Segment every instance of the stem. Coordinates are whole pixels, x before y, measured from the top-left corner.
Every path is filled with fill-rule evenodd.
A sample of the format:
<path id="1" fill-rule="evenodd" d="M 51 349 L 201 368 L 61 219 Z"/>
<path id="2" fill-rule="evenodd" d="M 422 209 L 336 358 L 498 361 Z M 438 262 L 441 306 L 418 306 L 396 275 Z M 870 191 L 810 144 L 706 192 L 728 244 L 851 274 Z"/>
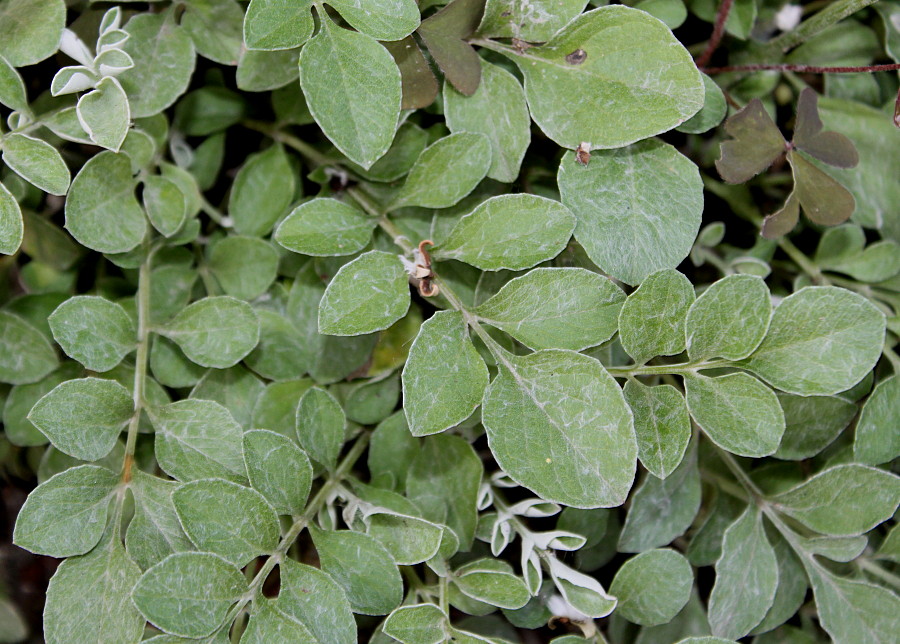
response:
<path id="1" fill-rule="evenodd" d="M 211 218 L 217 224 L 225 228 L 229 228 L 233 226 L 233 222 L 232 218 L 225 215 L 208 201 L 202 193 L 198 193 L 200 198 L 200 202 L 201 210 Z"/>
<path id="2" fill-rule="evenodd" d="M 779 55 L 784 53 L 846 17 L 872 4 L 878 0 L 840 0 L 830 4 L 810 18 L 801 23 L 796 29 L 786 32 L 769 42 L 765 49 L 765 53 Z"/>
<path id="3" fill-rule="evenodd" d="M 335 163 L 335 160 L 331 159 L 309 144 L 294 136 L 284 132 L 266 123 L 253 120 L 245 120 L 240 123 L 245 127 L 260 132 L 294 149 L 316 165 L 331 165 Z"/>
<path id="4" fill-rule="evenodd" d="M 687 375 L 691 375 L 702 369 L 708 369 L 731 366 L 734 364 L 730 361 L 726 360 L 712 360 L 695 363 L 682 363 L 666 365 L 651 365 L 620 367 L 608 367 L 607 370 L 612 376 L 620 378 L 628 378 L 634 376 L 645 375 L 667 375 L 672 374 Z"/>
<path id="5" fill-rule="evenodd" d="M 733 65 L 729 66 L 701 68 L 708 75 L 733 72 L 747 72 L 771 70 L 813 73 L 866 73 L 884 71 L 893 71 L 900 70 L 900 63 L 883 64 L 864 66 L 819 66 L 802 64 L 780 63 L 763 63 L 757 64 Z"/>
<path id="6" fill-rule="evenodd" d="M 778 245 L 801 269 L 805 273 L 816 283 L 822 285 L 830 285 L 830 280 L 824 276 L 818 266 L 793 244 L 787 237 L 782 237 L 775 241 Z"/>
<path id="7" fill-rule="evenodd" d="M 445 615 L 449 615 L 449 602 L 448 581 L 446 577 L 439 577 L 439 606 Z"/>
<path id="8" fill-rule="evenodd" d="M 715 20 L 713 33 L 707 46 L 703 52 L 696 60 L 696 65 L 700 68 L 705 67 L 720 43 L 725 31 L 725 25 L 733 5 L 733 0 L 723 0 L 718 9 Z"/>
<path id="9" fill-rule="evenodd" d="M 869 573 L 890 585 L 894 588 L 900 590 L 900 577 L 891 573 L 875 563 L 864 557 L 860 557 L 852 562 L 861 570 Z"/>
<path id="10" fill-rule="evenodd" d="M 884 356 L 888 359 L 892 367 L 894 374 L 900 374 L 900 356 L 894 351 L 892 347 L 885 343 L 882 351 Z"/>

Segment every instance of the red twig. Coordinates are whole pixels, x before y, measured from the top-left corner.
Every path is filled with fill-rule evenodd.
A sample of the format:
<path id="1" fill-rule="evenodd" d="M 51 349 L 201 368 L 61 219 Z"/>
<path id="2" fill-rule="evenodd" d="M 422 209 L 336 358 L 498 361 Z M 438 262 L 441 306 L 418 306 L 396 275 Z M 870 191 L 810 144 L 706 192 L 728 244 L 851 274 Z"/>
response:
<path id="1" fill-rule="evenodd" d="M 721 41 L 724 34 L 725 25 L 733 5 L 733 0 L 723 0 L 717 11 L 713 32 L 706 48 L 696 60 L 696 64 L 699 68 L 703 68 L 710 60 Z"/>
<path id="2" fill-rule="evenodd" d="M 699 67 L 707 74 L 713 74 L 731 72 L 746 72 L 770 70 L 816 73 L 863 73 L 885 71 L 895 71 L 900 70 L 900 63 L 884 64 L 865 66 L 817 66 L 801 64 L 773 63 L 775 64 L 752 64 L 705 68 Z"/>

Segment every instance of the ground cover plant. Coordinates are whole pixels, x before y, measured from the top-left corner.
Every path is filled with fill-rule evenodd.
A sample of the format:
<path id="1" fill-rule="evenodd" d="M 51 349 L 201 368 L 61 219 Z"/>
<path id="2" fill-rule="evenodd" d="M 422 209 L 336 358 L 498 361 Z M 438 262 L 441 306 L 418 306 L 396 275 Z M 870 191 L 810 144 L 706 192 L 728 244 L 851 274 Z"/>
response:
<path id="1" fill-rule="evenodd" d="M 608 644 L 894 642 L 900 629 L 897 457 L 900 453 L 900 174 L 900 1 L 826 0 L 796 7 L 774 0 L 643 0 L 623 6 L 577 0 L 367 0 L 93 2 L 54 0 L 0 0 L 0 461 L 5 506 L 0 641 L 278 643 L 603 642 Z"/>

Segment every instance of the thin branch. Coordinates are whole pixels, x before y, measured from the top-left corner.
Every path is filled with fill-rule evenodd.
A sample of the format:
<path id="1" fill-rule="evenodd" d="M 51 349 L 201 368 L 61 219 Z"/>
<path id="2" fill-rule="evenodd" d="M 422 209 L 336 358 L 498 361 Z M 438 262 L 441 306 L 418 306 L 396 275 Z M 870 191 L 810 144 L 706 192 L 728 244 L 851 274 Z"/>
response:
<path id="1" fill-rule="evenodd" d="M 713 33 L 705 49 L 695 62 L 698 67 L 702 68 L 706 66 L 719 45 L 724 35 L 725 25 L 729 16 L 734 0 L 723 0 L 718 9 L 715 20 Z"/>
<path id="2" fill-rule="evenodd" d="M 896 63 L 862 66 L 819 66 L 800 64 L 780 63 L 758 64 L 735 65 L 719 67 L 700 68 L 703 72 L 709 75 L 721 73 L 736 72 L 748 72 L 769 70 L 814 73 L 867 73 L 883 71 L 895 71 L 900 70 L 900 63 Z"/>

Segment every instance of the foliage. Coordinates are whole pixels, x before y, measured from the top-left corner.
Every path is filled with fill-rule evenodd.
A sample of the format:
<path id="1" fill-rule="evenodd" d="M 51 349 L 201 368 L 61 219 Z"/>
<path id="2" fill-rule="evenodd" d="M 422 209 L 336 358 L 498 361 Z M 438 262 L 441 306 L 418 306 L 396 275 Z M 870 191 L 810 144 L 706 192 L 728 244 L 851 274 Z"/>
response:
<path id="1" fill-rule="evenodd" d="M 888 643 L 900 632 L 898 503 L 900 282 L 899 133 L 891 124 L 895 76 L 794 74 L 791 65 L 865 65 L 900 54 L 899 3 L 835 0 L 793 28 L 770 0 L 701 1 L 641 0 L 629 6 L 579 0 L 154 1 L 146 4 L 0 0 L 0 340 L 0 463 L 6 476 L 38 480 L 14 523 L 14 544 L 40 555 L 64 559 L 47 588 L 43 630 L 47 642 L 482 642 L 518 642 L 517 628 L 558 643 L 795 642 Z M 27 637 L 14 598 L 0 598 L 0 642 Z M 728 59 L 747 68 L 706 66 L 724 32 Z"/>

